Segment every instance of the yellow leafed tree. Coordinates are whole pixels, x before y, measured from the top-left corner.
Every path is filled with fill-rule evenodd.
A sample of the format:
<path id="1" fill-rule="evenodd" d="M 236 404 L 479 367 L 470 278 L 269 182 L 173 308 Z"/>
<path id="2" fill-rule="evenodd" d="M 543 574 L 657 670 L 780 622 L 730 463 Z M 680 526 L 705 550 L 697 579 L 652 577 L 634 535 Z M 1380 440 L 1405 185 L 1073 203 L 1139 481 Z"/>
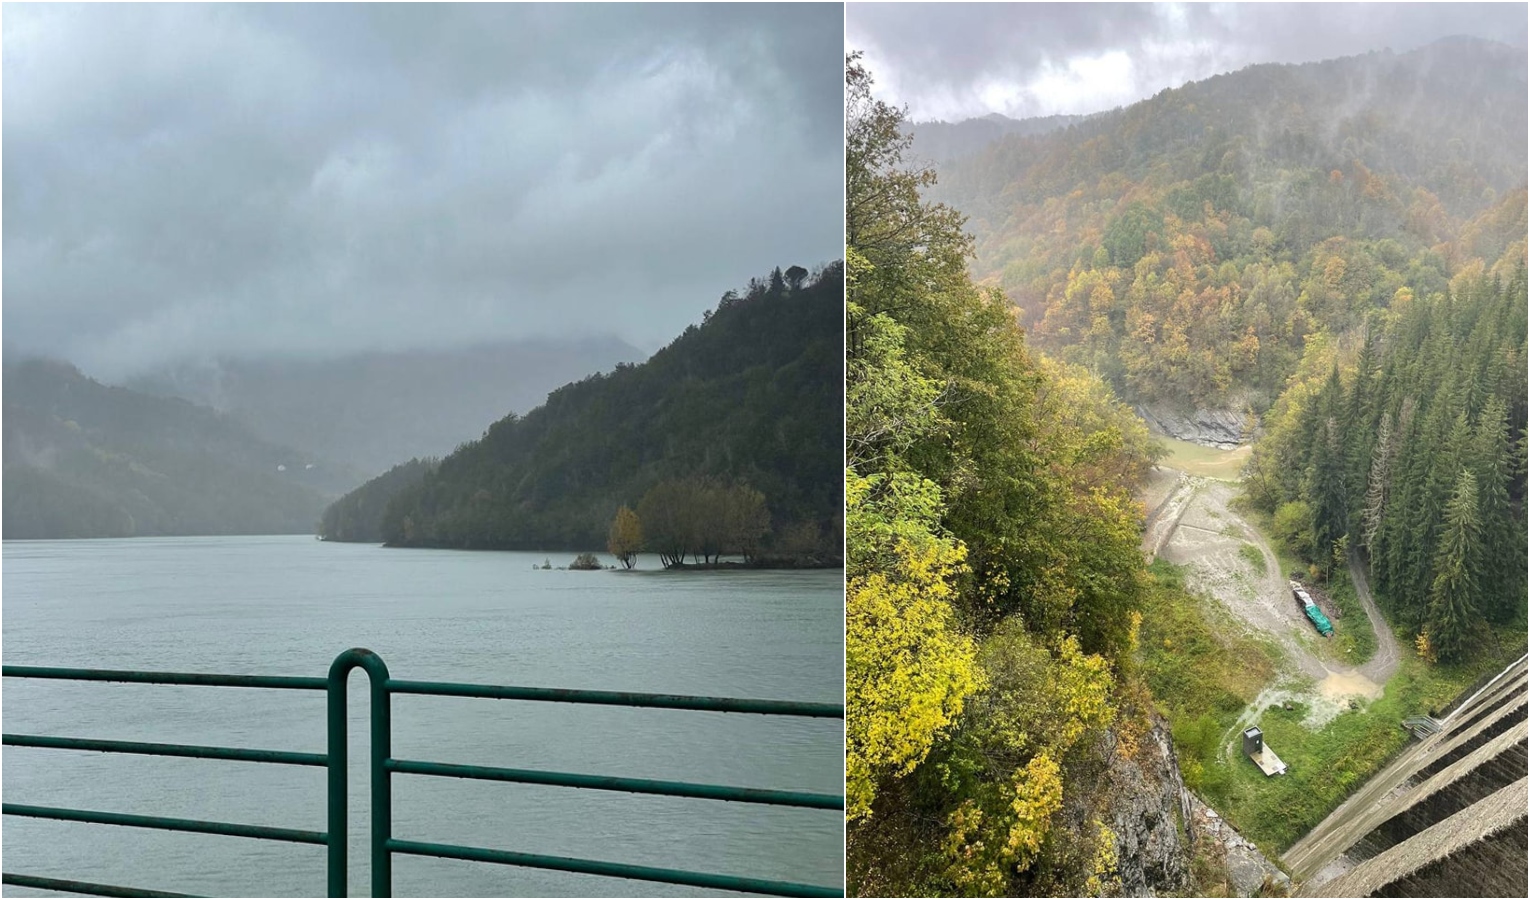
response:
<path id="1" fill-rule="evenodd" d="M 630 569 L 634 566 L 637 553 L 642 546 L 643 538 L 641 523 L 637 515 L 625 505 L 619 509 L 611 526 L 608 538 L 608 551 L 619 559 L 625 568 Z"/>
<path id="2" fill-rule="evenodd" d="M 961 713 L 963 699 L 980 686 L 974 642 L 955 628 L 952 580 L 962 569 L 965 552 L 962 544 L 937 532 L 934 522 L 940 494 L 933 484 L 910 474 L 863 477 L 847 470 L 846 744 L 847 816 L 852 820 L 870 815 L 878 778 L 906 773 L 924 759 L 939 733 Z"/>

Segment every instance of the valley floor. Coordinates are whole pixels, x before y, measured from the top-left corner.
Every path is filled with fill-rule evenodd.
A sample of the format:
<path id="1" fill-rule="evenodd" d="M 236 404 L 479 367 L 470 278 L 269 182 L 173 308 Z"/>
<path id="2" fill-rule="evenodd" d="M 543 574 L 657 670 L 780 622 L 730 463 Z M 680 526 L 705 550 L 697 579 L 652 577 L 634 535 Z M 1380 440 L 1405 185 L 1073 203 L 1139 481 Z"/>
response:
<path id="1" fill-rule="evenodd" d="M 1336 575 L 1333 595 L 1346 614 L 1335 620 L 1335 638 L 1320 638 L 1298 607 L 1288 585 L 1289 559 L 1283 559 L 1255 522 L 1233 503 L 1240 490 L 1235 482 L 1160 466 L 1139 496 L 1149 513 L 1142 548 L 1161 587 L 1154 606 L 1144 611 L 1141 648 L 1144 670 L 1156 700 L 1169 716 L 1187 787 L 1273 860 L 1380 768 L 1408 742 L 1399 721 L 1446 702 L 1475 678 L 1475 670 L 1430 666 L 1401 649 L 1399 641 L 1374 604 L 1361 564 L 1353 563 L 1347 577 Z M 1286 775 L 1265 778 L 1241 752 L 1241 731 L 1255 723 L 1290 768 Z M 1219 469 L 1215 459 L 1199 461 Z"/>

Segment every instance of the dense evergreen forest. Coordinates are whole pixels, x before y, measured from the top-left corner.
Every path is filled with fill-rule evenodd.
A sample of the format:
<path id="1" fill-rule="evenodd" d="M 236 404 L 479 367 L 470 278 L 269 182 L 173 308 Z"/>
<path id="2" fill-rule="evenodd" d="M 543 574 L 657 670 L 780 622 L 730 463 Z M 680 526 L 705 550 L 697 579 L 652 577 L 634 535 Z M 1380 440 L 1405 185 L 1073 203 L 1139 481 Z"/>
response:
<path id="1" fill-rule="evenodd" d="M 64 362 L 35 359 L 6 362 L 4 369 L 4 532 L 6 539 L 48 539 L 179 535 L 311 533 L 325 503 L 354 481 L 351 474 L 298 451 L 261 440 L 234 421 L 207 408 L 98 383 Z"/>
<path id="2" fill-rule="evenodd" d="M 1299 372 L 1268 418 L 1268 434 L 1256 447 L 1245 479 L 1250 500 L 1273 515 L 1279 538 L 1318 567 L 1352 549 L 1368 555 L 1376 587 L 1392 618 L 1417 634 L 1420 653 L 1449 662 L 1461 660 L 1487 637 L 1485 623 L 1524 622 L 1526 595 L 1526 271 L 1522 258 L 1504 283 L 1474 268 L 1456 279 L 1447 290 L 1426 299 L 1406 298 L 1369 317 L 1370 326 L 1336 339 L 1311 339 Z"/>
<path id="3" fill-rule="evenodd" d="M 746 486 L 763 496 L 770 520 L 765 547 L 786 541 L 825 561 L 838 558 L 841 531 L 840 426 L 843 405 L 840 316 L 843 302 L 843 268 L 836 263 L 815 274 L 795 266 L 725 294 L 716 308 L 642 365 L 622 365 L 551 392 L 546 403 L 523 416 L 509 415 L 438 463 L 401 466 L 336 504 L 326 515 L 324 537 L 345 540 L 381 540 L 401 546 L 519 549 L 588 549 L 604 547 L 619 507 L 637 508 L 649 491 L 667 480 L 698 478 Z"/>
<path id="4" fill-rule="evenodd" d="M 1092 895 L 1111 890 L 1116 846 L 1098 779 L 1113 757 L 1130 757 L 1148 742 L 1149 709 L 1132 661 L 1140 601 L 1151 588 L 1139 550 L 1140 512 L 1131 491 L 1155 456 L 1146 427 L 1098 378 L 1079 367 L 1033 356 L 1004 296 L 973 285 L 965 269 L 971 245 L 956 211 L 921 198 L 934 176 L 904 163 L 909 144 L 899 112 L 872 98 L 870 76 L 852 57 L 847 66 L 847 769 L 848 875 L 851 895 Z M 1108 728 L 1121 738 L 1100 740 Z"/>
<path id="5" fill-rule="evenodd" d="M 979 280 L 1000 286 L 1017 307 L 1033 343 L 1101 375 L 1126 400 L 1267 411 L 1296 370 L 1310 335 L 1347 333 L 1401 298 L 1434 296 L 1475 258 L 1506 284 L 1526 245 L 1526 52 L 1478 39 L 1448 38 L 1406 54 L 1383 52 L 1305 65 L 1262 65 L 1193 83 L 1039 136 L 1008 135 L 967 157 L 945 163 L 930 196 L 963 211 L 976 241 L 972 270 Z"/>

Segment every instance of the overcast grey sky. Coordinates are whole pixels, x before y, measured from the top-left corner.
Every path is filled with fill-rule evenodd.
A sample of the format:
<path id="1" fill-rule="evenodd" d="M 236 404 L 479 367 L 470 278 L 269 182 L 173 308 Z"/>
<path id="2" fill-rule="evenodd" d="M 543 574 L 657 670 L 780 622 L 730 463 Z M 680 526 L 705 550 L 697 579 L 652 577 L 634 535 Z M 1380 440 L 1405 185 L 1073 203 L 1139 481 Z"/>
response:
<path id="1" fill-rule="evenodd" d="M 722 294 L 773 267 L 825 263 L 842 255 L 842 13 L 839 4 L 752 6 L 6 5 L 3 12 L 4 338 L 7 347 L 62 356 L 107 379 L 185 355 L 307 353 L 443 345 L 494 338 L 611 332 L 650 349 L 668 341 Z"/>
<path id="2" fill-rule="evenodd" d="M 1150 3 L 885 4 L 852 2 L 847 9 L 846 48 L 863 51 L 881 99 L 907 107 L 914 121 L 959 120 L 996 112 L 1018 118 L 1056 114 L 1086 114 L 1136 102 L 1167 88 L 1259 63 L 1302 63 L 1390 48 L 1400 53 L 1452 34 L 1494 39 L 1521 48 L 1526 46 L 1526 3 L 1350 4 L 1296 3 Z"/>

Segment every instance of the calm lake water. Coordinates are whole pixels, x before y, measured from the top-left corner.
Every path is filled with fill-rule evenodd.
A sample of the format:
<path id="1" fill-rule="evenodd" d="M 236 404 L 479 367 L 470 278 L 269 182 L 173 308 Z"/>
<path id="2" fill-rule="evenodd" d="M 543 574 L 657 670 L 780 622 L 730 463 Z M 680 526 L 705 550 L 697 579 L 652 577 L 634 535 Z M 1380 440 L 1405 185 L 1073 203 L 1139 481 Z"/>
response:
<path id="1" fill-rule="evenodd" d="M 842 571 L 664 573 L 652 557 L 632 573 L 533 570 L 546 558 L 565 566 L 574 555 L 398 550 L 282 536 L 5 543 L 3 554 L 3 651 L 6 664 L 323 677 L 336 654 L 353 646 L 373 649 L 401 679 L 840 702 L 843 696 Z M 403 775 L 394 777 L 394 837 L 832 885 L 843 883 L 843 826 L 839 813 Z M 392 700 L 395 757 L 835 793 L 842 791 L 843 747 L 840 721 L 399 695 Z M 7 747 L 2 760 L 6 802 L 174 816 L 324 831 L 324 769 Z M 4 679 L 3 726 L 6 732 L 325 752 L 323 692 L 52 682 Z M 5 817 L 4 860 L 6 871 L 215 896 L 323 896 L 324 847 Z M 703 890 L 478 863 L 394 856 L 395 896 L 707 896 Z M 367 895 L 366 678 L 359 670 L 351 677 L 351 894 Z M 50 896 L 7 887 L 7 896 Z"/>

